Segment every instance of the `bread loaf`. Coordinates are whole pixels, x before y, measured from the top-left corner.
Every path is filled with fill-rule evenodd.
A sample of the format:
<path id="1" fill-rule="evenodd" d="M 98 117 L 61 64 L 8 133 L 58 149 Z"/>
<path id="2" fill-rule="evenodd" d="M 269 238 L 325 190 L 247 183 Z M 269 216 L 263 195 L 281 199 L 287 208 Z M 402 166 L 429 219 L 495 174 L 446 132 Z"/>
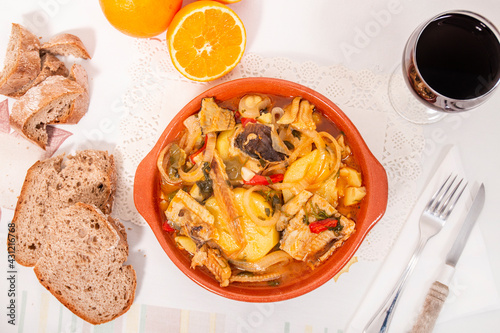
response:
<path id="1" fill-rule="evenodd" d="M 13 222 L 16 226 L 15 235 L 16 261 L 20 264 L 26 266 L 33 266 L 38 260 L 43 249 L 47 242 L 47 226 L 54 215 L 60 210 L 80 202 L 94 205 L 107 214 L 111 212 L 116 186 L 116 171 L 113 156 L 101 151 L 87 150 L 78 152 L 73 156 L 69 156 L 65 161 L 63 155 L 61 155 L 35 163 L 28 171 L 16 207 Z"/>
<path id="2" fill-rule="evenodd" d="M 14 23 L 12 27 L 11 33 L 4 62 L 4 66 L 3 70 L 0 74 L 0 94 L 7 95 L 13 94 L 24 86 L 28 84 L 36 78 L 40 72 L 41 68 L 40 49 L 40 43 L 38 38 L 22 26 Z"/>
<path id="3" fill-rule="evenodd" d="M 56 213 L 48 224 L 49 241 L 44 248 L 41 255 L 34 268 L 34 272 L 42 285 L 48 290 L 64 305 L 74 313 L 83 319 L 93 324 L 99 324 L 110 321 L 128 310 L 133 302 L 136 288 L 136 277 L 134 269 L 130 266 L 123 265 L 128 255 L 128 246 L 126 240 L 114 224 L 118 223 L 105 215 L 98 208 L 86 204 L 78 203 Z"/>
<path id="4" fill-rule="evenodd" d="M 83 89 L 83 93 L 78 96 L 71 104 L 68 112 L 66 117 L 62 117 L 59 122 L 62 123 L 75 124 L 79 122 L 81 118 L 85 115 L 88 110 L 90 101 L 89 90 L 88 76 L 86 70 L 82 66 L 78 64 L 74 64 L 71 68 L 69 78 L 79 84 Z"/>
<path id="5" fill-rule="evenodd" d="M 41 57 L 41 70 L 37 77 L 32 81 L 24 86 L 20 89 L 9 95 L 9 96 L 14 98 L 18 98 L 25 94 L 29 89 L 37 85 L 43 81 L 50 76 L 57 75 L 68 76 L 69 72 L 64 63 L 55 56 L 51 54 L 47 53 Z"/>
<path id="6" fill-rule="evenodd" d="M 44 43 L 41 47 L 42 52 L 48 52 L 57 55 L 61 55 L 66 56 L 71 55 L 75 57 L 86 59 L 90 59 L 91 58 L 83 43 L 80 38 L 74 35 L 65 33 L 52 37 L 48 42 Z"/>
<path id="7" fill-rule="evenodd" d="M 58 123 L 70 117 L 72 111 L 70 107 L 71 103 L 79 96 L 85 92 L 83 88 L 79 84 L 72 80 L 59 75 L 49 77 L 36 86 L 28 90 L 19 100 L 14 103 L 10 117 L 10 121 L 13 128 L 38 145 L 45 150 L 48 140 L 48 136 L 46 130 L 46 125 L 51 124 Z"/>

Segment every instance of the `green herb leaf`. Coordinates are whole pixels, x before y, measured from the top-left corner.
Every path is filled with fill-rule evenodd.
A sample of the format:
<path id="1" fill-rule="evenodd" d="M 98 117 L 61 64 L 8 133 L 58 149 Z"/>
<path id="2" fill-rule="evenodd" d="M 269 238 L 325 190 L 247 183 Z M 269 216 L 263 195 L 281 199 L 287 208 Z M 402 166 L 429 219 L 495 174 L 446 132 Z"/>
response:
<path id="1" fill-rule="evenodd" d="M 273 287 L 278 286 L 280 285 L 280 281 L 278 280 L 272 280 L 267 282 L 268 285 Z"/>
<path id="2" fill-rule="evenodd" d="M 285 140 L 284 142 L 283 140 L 283 142 L 288 149 L 291 150 L 295 149 L 295 146 L 290 142 Z"/>
<path id="3" fill-rule="evenodd" d="M 296 130 L 292 130 L 292 135 L 296 138 L 300 140 L 301 138 L 301 132 Z"/>
<path id="4" fill-rule="evenodd" d="M 271 215 L 271 210 L 269 208 L 265 208 L 265 213 L 267 217 L 270 217 Z"/>

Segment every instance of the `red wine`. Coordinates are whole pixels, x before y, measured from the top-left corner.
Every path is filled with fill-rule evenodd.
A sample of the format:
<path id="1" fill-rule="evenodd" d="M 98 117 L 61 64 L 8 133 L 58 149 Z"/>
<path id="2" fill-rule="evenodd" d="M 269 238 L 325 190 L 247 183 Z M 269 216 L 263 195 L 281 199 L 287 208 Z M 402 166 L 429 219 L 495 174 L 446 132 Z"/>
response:
<path id="1" fill-rule="evenodd" d="M 418 40 L 416 48 L 416 65 L 424 81 L 433 89 L 440 94 L 453 99 L 470 99 L 484 95 L 494 87 L 500 78 L 500 44 L 494 32 L 484 24 L 475 18 L 463 14 L 453 13 L 441 16 L 429 23 L 422 32 Z"/>

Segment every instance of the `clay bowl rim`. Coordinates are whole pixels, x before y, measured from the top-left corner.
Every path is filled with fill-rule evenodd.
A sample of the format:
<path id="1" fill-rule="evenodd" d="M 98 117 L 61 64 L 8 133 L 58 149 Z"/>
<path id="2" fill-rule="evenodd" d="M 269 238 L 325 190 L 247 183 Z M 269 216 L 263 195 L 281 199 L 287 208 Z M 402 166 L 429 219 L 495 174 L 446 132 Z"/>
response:
<path id="1" fill-rule="evenodd" d="M 344 268 L 354 255 L 369 231 L 383 216 L 387 207 L 388 187 L 386 172 L 384 168 L 371 152 L 355 126 L 337 105 L 321 94 L 303 85 L 280 79 L 259 77 L 257 78 L 243 78 L 225 82 L 210 88 L 193 99 L 180 110 L 165 129 L 155 145 L 138 166 L 134 181 L 134 201 L 138 211 L 148 223 L 164 251 L 176 266 L 187 276 L 197 284 L 209 291 L 223 297 L 244 302 L 272 302 L 288 300 L 305 294 L 319 287 L 331 279 Z M 324 263 L 301 279 L 285 285 L 260 287 L 247 287 L 231 284 L 227 287 L 221 287 L 214 278 L 201 269 L 191 269 L 189 259 L 177 249 L 172 239 L 161 228 L 163 214 L 158 207 L 159 177 L 156 167 L 156 160 L 162 148 L 177 137 L 182 127 L 182 120 L 200 110 L 201 98 L 213 97 L 217 100 L 225 100 L 243 95 L 248 93 L 258 93 L 292 97 L 300 96 L 310 101 L 344 133 L 351 148 L 359 163 L 367 190 L 367 194 L 361 206 L 356 225 L 356 232 Z"/>

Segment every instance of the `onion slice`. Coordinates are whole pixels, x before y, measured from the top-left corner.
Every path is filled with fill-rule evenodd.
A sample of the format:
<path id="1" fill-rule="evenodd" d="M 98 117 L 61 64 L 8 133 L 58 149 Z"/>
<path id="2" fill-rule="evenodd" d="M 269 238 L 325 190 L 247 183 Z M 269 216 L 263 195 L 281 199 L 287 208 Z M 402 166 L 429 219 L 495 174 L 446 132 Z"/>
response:
<path id="1" fill-rule="evenodd" d="M 269 187 L 261 185 L 256 185 L 246 190 L 243 196 L 244 208 L 245 212 L 252 222 L 258 226 L 265 227 L 270 227 L 275 225 L 278 221 L 281 214 L 279 210 L 276 210 L 271 218 L 264 220 L 255 215 L 250 207 L 251 199 L 251 193 L 257 190 L 269 190 Z"/>
<path id="2" fill-rule="evenodd" d="M 326 138 L 331 142 L 326 145 L 331 148 L 334 153 L 335 151 L 335 157 L 336 159 L 334 165 L 332 174 L 336 174 L 340 167 L 341 162 L 342 158 L 341 153 L 342 149 L 336 139 L 330 134 L 326 132 L 323 132 L 319 133 L 320 136 Z"/>
<path id="3" fill-rule="evenodd" d="M 312 139 L 315 144 L 317 149 L 325 149 L 325 143 L 324 141 L 317 131 L 313 130 L 303 130 L 302 132 Z"/>
<path id="4" fill-rule="evenodd" d="M 200 166 L 196 165 L 194 168 L 194 170 L 186 173 L 180 167 L 178 170 L 179 175 L 182 180 L 187 183 L 193 183 L 199 180 L 204 176 L 202 168 Z"/>
<path id="5" fill-rule="evenodd" d="M 163 148 L 158 157 L 157 162 L 157 167 L 160 173 L 162 180 L 166 183 L 170 185 L 179 185 L 181 182 L 181 180 L 175 181 L 171 179 L 166 171 L 167 166 L 169 165 L 164 165 L 166 160 L 167 161 L 168 161 L 170 157 L 170 148 L 172 145 L 172 143 L 169 143 L 168 145 Z"/>
<path id="6" fill-rule="evenodd" d="M 229 259 L 229 262 L 235 266 L 236 268 L 255 273 L 256 272 L 262 273 L 268 271 L 269 267 L 273 266 L 277 264 L 285 265 L 293 260 L 291 256 L 286 252 L 281 250 L 274 251 L 269 253 L 260 259 L 256 261 L 252 262 L 240 260 Z"/>
<path id="7" fill-rule="evenodd" d="M 204 153 L 203 157 L 203 161 L 206 162 L 211 163 L 216 145 L 216 141 L 217 135 L 215 132 L 211 132 L 207 134 L 207 144 Z"/>
<path id="8" fill-rule="evenodd" d="M 284 114 L 284 110 L 280 107 L 274 107 L 271 111 L 272 116 L 272 120 L 273 124 L 276 124 L 276 121 L 280 119 Z"/>
<path id="9" fill-rule="evenodd" d="M 303 141 L 293 152 L 289 157 L 287 161 L 290 164 L 294 162 L 299 156 L 299 155 L 303 150 L 307 148 L 313 143 L 313 139 L 309 137 Z"/>

